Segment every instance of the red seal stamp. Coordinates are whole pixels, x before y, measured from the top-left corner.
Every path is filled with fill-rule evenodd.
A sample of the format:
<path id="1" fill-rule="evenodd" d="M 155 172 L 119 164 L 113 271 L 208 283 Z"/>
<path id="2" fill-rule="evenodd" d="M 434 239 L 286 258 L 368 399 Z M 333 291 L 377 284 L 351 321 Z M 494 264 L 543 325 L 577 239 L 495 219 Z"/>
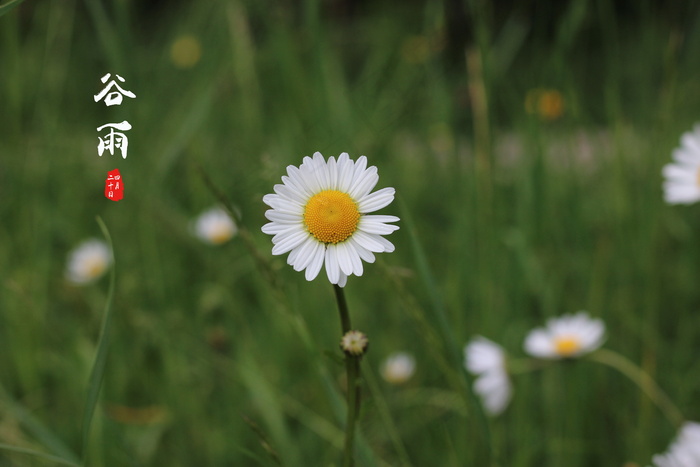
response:
<path id="1" fill-rule="evenodd" d="M 124 191 L 124 184 L 118 169 L 113 170 L 108 172 L 107 178 L 105 182 L 105 188 L 104 193 L 105 197 L 113 201 L 118 201 L 123 199 Z"/>

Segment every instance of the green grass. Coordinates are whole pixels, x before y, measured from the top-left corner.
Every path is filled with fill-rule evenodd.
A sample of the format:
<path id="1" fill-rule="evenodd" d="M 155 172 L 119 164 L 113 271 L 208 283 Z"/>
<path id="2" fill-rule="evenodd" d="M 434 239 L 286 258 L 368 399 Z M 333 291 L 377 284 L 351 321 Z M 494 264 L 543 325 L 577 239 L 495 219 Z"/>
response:
<path id="1" fill-rule="evenodd" d="M 382 212 L 401 216 L 395 253 L 383 255 L 345 288 L 354 324 L 371 338 L 370 351 L 362 363 L 366 377 L 357 451 L 358 466 L 412 465 L 593 466 L 647 465 L 653 453 L 665 450 L 676 431 L 640 390 L 621 375 L 586 360 L 514 377 L 515 396 L 503 416 L 485 420 L 469 392 L 471 379 L 462 368 L 462 347 L 475 334 L 485 335 L 520 357 L 525 334 L 549 317 L 584 309 L 606 321 L 609 348 L 625 355 L 649 372 L 690 420 L 700 420 L 700 288 L 699 207 L 669 207 L 662 200 L 660 171 L 683 133 L 693 127 L 700 102 L 700 9 L 690 1 L 663 8 L 649 2 L 613 8 L 606 2 L 575 1 L 561 7 L 556 21 L 546 22 L 547 11 L 532 16 L 523 2 L 505 16 L 470 1 L 485 68 L 470 79 L 462 50 L 446 40 L 447 16 L 439 2 L 412 2 L 403 8 L 388 2 L 367 2 L 349 14 L 326 2 L 306 1 L 298 8 L 275 2 L 215 1 L 147 9 L 135 1 L 25 2 L 0 18 L 0 353 L 0 443 L 22 449 L 0 451 L 2 465 L 52 465 L 51 461 L 19 451 L 26 448 L 73 461 L 82 451 L 84 409 L 108 292 L 108 278 L 88 287 L 72 287 L 64 278 L 66 254 L 82 239 L 102 236 L 95 216 L 102 217 L 113 239 L 117 267 L 108 356 L 87 450 L 87 465 L 340 465 L 344 414 L 343 366 L 325 354 L 339 355 L 340 326 L 332 289 L 323 275 L 311 284 L 271 253 L 262 200 L 290 165 L 313 153 L 364 155 L 380 169 L 379 187 L 395 186 L 398 200 Z M 238 210 L 250 235 L 216 248 L 201 244 L 189 233 L 189 221 L 218 200 L 201 177 L 199 166 Z M 391 387 L 377 375 L 382 359 L 397 349 L 415 354 L 418 372 L 406 386 Z M 564 116 L 549 122 L 524 111 L 525 95 L 533 88 L 557 88 L 565 98 Z M 97 154 L 97 126 L 126 119 L 131 123 L 128 158 Z M 91 100 L 105 72 L 119 73 L 137 97 L 110 109 Z M 186 33 L 201 41 L 202 59 L 191 69 L 176 69 L 169 57 L 172 41 Z M 106 172 L 118 166 L 126 186 L 124 201 L 109 203 L 102 194 Z M 476 75 L 488 94 L 488 114 L 473 112 L 468 97 Z M 488 121 L 486 138 L 478 141 L 473 130 Z M 250 248 L 264 260 L 265 273 Z"/>

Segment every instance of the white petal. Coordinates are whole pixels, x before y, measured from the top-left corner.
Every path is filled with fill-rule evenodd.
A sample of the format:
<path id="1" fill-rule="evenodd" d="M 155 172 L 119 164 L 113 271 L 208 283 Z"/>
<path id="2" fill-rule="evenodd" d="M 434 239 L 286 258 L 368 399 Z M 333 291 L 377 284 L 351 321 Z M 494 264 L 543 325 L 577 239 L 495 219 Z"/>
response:
<path id="1" fill-rule="evenodd" d="M 366 221 L 369 221 L 387 223 L 396 222 L 400 221 L 399 217 L 388 215 L 365 215 L 361 217 Z"/>
<path id="2" fill-rule="evenodd" d="M 302 245 L 289 254 L 291 259 L 292 253 L 296 253 L 294 261 L 290 263 L 295 271 L 300 271 L 309 266 L 315 255 L 317 248 L 322 248 L 322 244 L 317 241 L 312 237 L 309 237 Z"/>
<path id="3" fill-rule="evenodd" d="M 363 175 L 367 166 L 367 160 L 365 156 L 360 156 L 355 163 L 354 167 L 354 171 L 350 187 L 351 190 Z"/>
<path id="4" fill-rule="evenodd" d="M 329 281 L 333 284 L 337 284 L 339 280 L 340 272 L 337 255 L 337 251 L 336 246 L 331 244 L 326 246 L 325 261 L 325 266 L 327 274 Z"/>
<path id="5" fill-rule="evenodd" d="M 267 210 L 265 213 L 265 217 L 269 220 L 275 222 L 287 224 L 292 224 L 296 223 L 301 224 L 302 222 L 302 218 L 300 215 L 281 212 L 274 210 Z"/>
<path id="6" fill-rule="evenodd" d="M 700 165 L 700 152 L 692 152 L 685 148 L 676 148 L 672 153 L 672 157 L 674 161 L 683 166 L 689 166 L 691 167 Z"/>
<path id="7" fill-rule="evenodd" d="M 273 236 L 272 241 L 273 245 L 279 243 L 289 236 L 297 234 L 300 232 L 306 232 L 301 225 L 280 224 L 287 228 Z"/>
<path id="8" fill-rule="evenodd" d="M 275 198 L 270 198 L 276 195 L 266 195 L 267 199 L 264 198 L 263 201 L 270 206 L 276 211 L 283 213 L 297 215 L 300 219 L 303 214 L 303 207 L 299 204 L 293 201 L 279 197 Z"/>
<path id="9" fill-rule="evenodd" d="M 354 173 L 354 169 L 355 163 L 348 157 L 347 153 L 342 153 L 338 160 L 338 190 L 346 193 L 349 191 Z"/>
<path id="10" fill-rule="evenodd" d="M 383 252 L 390 253 L 394 251 L 395 247 L 392 242 L 391 242 L 383 237 L 377 235 L 373 235 L 373 238 L 381 244 L 382 244 L 383 248 L 384 248 Z"/>
<path id="11" fill-rule="evenodd" d="M 376 211 L 388 205 L 393 201 L 395 193 L 395 189 L 391 187 L 387 187 L 370 194 L 366 196 L 358 201 L 358 206 L 361 213 L 367 213 Z"/>
<path id="12" fill-rule="evenodd" d="M 690 204 L 700 200 L 700 187 L 693 185 L 687 185 L 673 184 L 669 182 L 664 184 L 665 194 L 665 201 L 670 204 Z"/>
<path id="13" fill-rule="evenodd" d="M 682 135 L 681 140 L 681 145 L 691 151 L 697 154 L 700 154 L 700 136 L 696 133 L 689 132 Z"/>
<path id="14" fill-rule="evenodd" d="M 375 257 L 373 253 L 365 248 L 358 244 L 356 240 L 351 237 L 348 241 L 352 246 L 358 254 L 360 258 L 366 262 L 370 263 L 374 263 Z"/>
<path id="15" fill-rule="evenodd" d="M 279 195 L 277 194 L 267 194 L 263 196 L 263 202 L 269 206 L 273 208 L 274 208 L 274 203 L 279 199 Z"/>
<path id="16" fill-rule="evenodd" d="M 539 328 L 530 332 L 527 336 L 524 345 L 525 352 L 535 357 L 542 358 L 556 358 L 557 356 L 556 352 L 554 351 L 553 344 L 551 337 L 544 329 Z"/>
<path id="17" fill-rule="evenodd" d="M 292 249 L 287 257 L 286 261 L 288 265 L 292 265 L 293 266 L 301 252 L 301 248 L 303 247 L 303 242 L 299 247 Z"/>
<path id="18" fill-rule="evenodd" d="M 282 224 L 275 222 L 271 222 L 266 224 L 261 228 L 262 232 L 270 235 L 274 235 L 294 227 L 289 224 Z"/>
<path id="19" fill-rule="evenodd" d="M 362 261 L 355 243 L 350 241 L 346 241 L 345 245 L 352 264 L 352 274 L 355 274 L 357 276 L 361 276 L 363 273 L 363 266 Z"/>
<path id="20" fill-rule="evenodd" d="M 307 181 L 304 175 L 301 170 L 297 167 L 291 165 L 287 167 L 287 171 L 289 178 L 292 182 L 295 189 L 302 191 L 306 198 L 310 197 L 314 194 L 313 187 Z"/>
<path id="21" fill-rule="evenodd" d="M 601 346 L 604 340 L 605 328 L 604 323 L 600 320 L 593 320 L 583 326 L 580 332 L 583 347 L 589 352 L 595 350 Z"/>
<path id="22" fill-rule="evenodd" d="M 479 374 L 491 371 L 500 370 L 504 369 L 505 352 L 503 351 L 502 347 L 490 340 L 481 336 L 475 336 L 464 349 L 465 365 L 466 369 L 474 374 Z"/>
<path id="23" fill-rule="evenodd" d="M 357 244 L 370 251 L 376 253 L 380 253 L 385 251 L 385 246 L 376 239 L 380 238 L 363 232 L 358 230 L 353 233 L 352 238 Z"/>
<path id="24" fill-rule="evenodd" d="M 493 415 L 498 415 L 505 409 L 512 395 L 512 388 L 506 372 L 496 371 L 493 372 L 485 373 L 476 380 L 474 385 L 475 391 L 482 396 L 486 411 Z"/>
<path id="25" fill-rule="evenodd" d="M 336 254 L 339 267 L 342 273 L 346 275 L 351 275 L 353 271 L 353 264 L 347 249 L 347 244 L 344 242 L 335 245 Z"/>
<path id="26" fill-rule="evenodd" d="M 552 317 L 547 320 L 546 327 L 549 332 L 552 336 L 559 336 L 571 333 L 571 328 L 570 324 L 571 316 L 569 315 L 564 315 L 560 317 Z"/>
<path id="27" fill-rule="evenodd" d="M 311 281 L 316 278 L 320 271 L 320 270 L 324 263 L 325 255 L 325 246 L 319 242 L 318 246 L 320 246 L 314 251 L 312 259 L 308 267 L 306 268 L 305 277 L 307 281 Z"/>
<path id="28" fill-rule="evenodd" d="M 339 277 L 338 284 L 339 287 L 345 287 L 346 283 L 347 285 L 347 278 L 349 277 L 341 272 Z"/>
<path id="29" fill-rule="evenodd" d="M 308 233 L 303 231 L 298 231 L 286 237 L 273 246 L 272 253 L 274 255 L 278 255 L 283 254 L 299 246 L 302 242 L 308 238 Z"/>
<path id="30" fill-rule="evenodd" d="M 333 190 L 337 190 L 338 180 L 338 173 L 335 159 L 332 155 L 328 161 L 328 168 L 329 184 L 328 188 Z"/>
<path id="31" fill-rule="evenodd" d="M 354 181 L 348 193 L 353 199 L 361 199 L 364 197 L 375 187 L 379 180 L 376 167 L 372 166 L 359 176 L 360 177 Z"/>
<path id="32" fill-rule="evenodd" d="M 318 152 L 315 152 L 313 156 L 313 160 L 315 164 L 314 173 L 317 179 L 318 183 L 322 190 L 330 188 L 330 179 L 326 162 L 322 155 Z"/>
<path id="33" fill-rule="evenodd" d="M 283 185 L 276 185 L 275 191 L 282 197 L 289 201 L 303 206 L 307 203 L 308 199 L 308 195 L 306 195 L 304 189 L 298 187 L 288 176 L 283 176 L 282 179 L 284 183 Z"/>
<path id="34" fill-rule="evenodd" d="M 361 218 L 357 228 L 362 231 L 370 234 L 383 235 L 387 235 L 399 229 L 399 226 L 389 224 L 385 224 L 381 222 L 377 222 L 372 220 L 367 220 L 365 216 L 361 217 Z"/>
<path id="35" fill-rule="evenodd" d="M 684 181 L 693 184 L 697 184 L 698 171 L 696 167 L 690 167 L 690 168 L 677 165 L 678 164 L 668 164 L 663 167 L 662 172 L 664 177 L 676 181 Z"/>
<path id="36" fill-rule="evenodd" d="M 319 192 L 323 189 L 318 181 L 318 177 L 316 173 L 316 169 L 315 164 L 313 160 L 307 156 L 303 159 L 304 161 L 299 168 L 302 177 L 305 183 L 309 188 L 311 193 L 315 194 Z"/>

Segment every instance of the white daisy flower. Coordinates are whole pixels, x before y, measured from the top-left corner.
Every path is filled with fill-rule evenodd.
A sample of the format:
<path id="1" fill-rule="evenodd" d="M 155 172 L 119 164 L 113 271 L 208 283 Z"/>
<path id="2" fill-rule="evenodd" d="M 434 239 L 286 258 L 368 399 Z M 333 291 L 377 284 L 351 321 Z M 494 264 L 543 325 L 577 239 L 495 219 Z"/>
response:
<path id="1" fill-rule="evenodd" d="M 700 423 L 694 422 L 685 422 L 676 438 L 665 453 L 654 456 L 652 460 L 655 467 L 700 467 Z"/>
<path id="2" fill-rule="evenodd" d="M 381 375 L 386 382 L 393 384 L 402 384 L 408 381 L 413 376 L 415 369 L 415 360 L 412 355 L 405 352 L 397 352 L 388 356 L 381 366 Z"/>
<path id="3" fill-rule="evenodd" d="M 219 245 L 224 243 L 231 239 L 237 232 L 237 227 L 234 222 L 225 210 L 217 207 L 208 210 L 199 215 L 195 221 L 193 228 L 195 235 L 203 241 L 215 245 Z"/>
<path id="4" fill-rule="evenodd" d="M 663 167 L 663 173 L 665 180 L 663 185 L 665 201 L 670 204 L 690 204 L 700 200 L 700 124 L 696 124 L 693 131 L 683 134 L 681 138 L 681 147 L 677 148 L 673 151 L 673 156 L 674 162 Z"/>
<path id="5" fill-rule="evenodd" d="M 90 239 L 81 243 L 69 253 L 65 275 L 68 280 L 76 284 L 81 285 L 87 284 L 96 280 L 103 275 L 112 262 L 112 258 L 107 244 L 100 240 L 96 239 Z"/>
<path id="6" fill-rule="evenodd" d="M 367 167 L 367 159 L 362 155 L 356 162 L 350 159 L 347 153 L 342 153 L 337 160 L 332 156 L 327 161 L 317 151 L 312 158 L 306 157 L 298 168 L 291 165 L 287 167 L 287 176 L 282 177 L 283 184 L 274 185 L 275 194 L 264 195 L 263 200 L 271 209 L 264 214 L 270 222 L 262 227 L 263 232 L 273 236 L 272 255 L 278 255 L 290 252 L 287 261 L 297 271 L 305 270 L 305 278 L 310 281 L 317 277 L 323 264 L 331 283 L 344 287 L 350 274 L 361 276 L 363 272 L 362 260 L 371 263 L 375 260 L 374 253 L 394 252 L 394 245 L 383 237 L 400 228 L 389 223 L 398 221 L 399 217 L 384 215 L 367 215 L 388 205 L 394 200 L 395 188 L 386 188 L 370 193 L 379 180 L 376 166 Z"/>
<path id="7" fill-rule="evenodd" d="M 474 391 L 481 397 L 487 411 L 492 415 L 498 415 L 506 408 L 512 396 L 512 386 L 505 366 L 505 353 L 502 347 L 492 341 L 481 336 L 477 336 L 464 348 L 465 366 L 469 372 L 477 376 L 474 385 Z"/>
<path id="8" fill-rule="evenodd" d="M 528 334 L 524 343 L 524 348 L 527 353 L 535 357 L 546 359 L 558 359 L 576 357 L 592 352 L 601 346 L 604 340 L 605 327 L 601 319 L 591 319 L 586 312 L 582 311 L 575 314 L 570 314 L 557 318 L 548 319 L 546 327 L 535 329 Z"/>

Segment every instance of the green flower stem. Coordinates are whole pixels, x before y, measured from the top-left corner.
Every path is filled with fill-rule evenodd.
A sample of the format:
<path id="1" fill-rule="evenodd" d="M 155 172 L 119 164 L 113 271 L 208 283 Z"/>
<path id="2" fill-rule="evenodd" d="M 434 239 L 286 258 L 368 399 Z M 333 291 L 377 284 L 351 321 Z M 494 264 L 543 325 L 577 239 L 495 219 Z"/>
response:
<path id="1" fill-rule="evenodd" d="M 346 299 L 344 293 L 343 288 L 334 283 L 334 290 L 340 314 L 342 333 L 343 335 L 352 330 L 351 322 Z"/>
<path id="2" fill-rule="evenodd" d="M 677 429 L 684 423 L 684 418 L 681 412 L 667 395 L 647 373 L 624 356 L 612 351 L 605 349 L 599 349 L 588 357 L 589 359 L 608 366 L 619 371 L 631 380 L 652 400 L 666 417 Z"/>
<path id="3" fill-rule="evenodd" d="M 361 402 L 360 397 L 360 387 L 358 379 L 360 371 L 359 366 L 360 356 L 352 356 L 346 353 L 345 357 L 345 361 L 347 380 L 347 407 L 346 428 L 343 461 L 343 467 L 350 467 L 354 466 L 353 450 L 356 420 L 358 415 Z M 343 288 L 334 283 L 334 290 L 340 314 L 342 333 L 344 335 L 351 330 L 351 321 L 344 293 Z"/>

